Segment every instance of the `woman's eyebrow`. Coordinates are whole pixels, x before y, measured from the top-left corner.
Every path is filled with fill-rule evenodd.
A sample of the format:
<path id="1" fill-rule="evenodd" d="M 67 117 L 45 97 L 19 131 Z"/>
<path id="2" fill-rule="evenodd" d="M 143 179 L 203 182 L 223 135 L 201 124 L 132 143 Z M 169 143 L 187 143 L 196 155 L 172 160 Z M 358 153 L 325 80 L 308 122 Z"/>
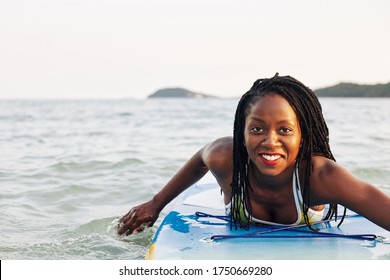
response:
<path id="1" fill-rule="evenodd" d="M 298 121 L 291 118 L 285 118 L 287 119 L 283 119 L 277 122 L 279 124 L 284 123 L 297 124 L 298 122 Z M 250 117 L 250 120 L 253 121 L 261 122 L 265 122 L 262 118 L 254 116 Z"/>

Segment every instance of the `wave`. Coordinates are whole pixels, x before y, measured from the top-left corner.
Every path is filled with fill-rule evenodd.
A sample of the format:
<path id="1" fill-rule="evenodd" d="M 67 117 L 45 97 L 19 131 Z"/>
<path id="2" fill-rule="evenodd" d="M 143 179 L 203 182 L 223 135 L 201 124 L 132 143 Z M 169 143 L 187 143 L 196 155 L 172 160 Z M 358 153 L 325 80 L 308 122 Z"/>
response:
<path id="1" fill-rule="evenodd" d="M 390 174 L 389 170 L 376 168 L 356 168 L 352 170 L 353 173 L 359 177 L 364 178 L 370 180 L 380 181 L 385 182 L 389 182 L 390 180 Z"/>
<path id="2" fill-rule="evenodd" d="M 390 195 L 390 173 L 389 171 L 385 169 L 371 168 L 356 168 L 352 170 L 353 175 L 354 174 L 358 177 L 374 185 L 389 195 Z"/>
<path id="3" fill-rule="evenodd" d="M 120 168 L 137 165 L 140 165 L 144 163 L 143 161 L 137 158 L 127 158 L 116 162 L 100 160 L 78 161 L 61 161 L 56 163 L 52 165 L 47 168 L 57 172 L 74 172 L 78 173 L 87 172 L 95 172 L 98 170 L 110 170 Z"/>

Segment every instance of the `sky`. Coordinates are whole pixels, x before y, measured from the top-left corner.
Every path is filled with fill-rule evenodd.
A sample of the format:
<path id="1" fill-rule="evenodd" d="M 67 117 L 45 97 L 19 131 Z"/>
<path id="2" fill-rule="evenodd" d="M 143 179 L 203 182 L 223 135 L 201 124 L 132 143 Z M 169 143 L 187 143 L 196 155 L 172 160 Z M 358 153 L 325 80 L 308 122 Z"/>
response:
<path id="1" fill-rule="evenodd" d="M 183 87 L 192 91 L 224 97 L 237 97 L 245 93 L 257 78 L 271 77 L 276 73 L 293 76 L 313 89 L 334 85 L 340 82 L 351 82 L 363 84 L 390 83 L 390 0 L 277 0 L 136 0 L 0 0 L 0 99 L 69 99 L 144 98 L 161 88 L 172 87 Z"/>

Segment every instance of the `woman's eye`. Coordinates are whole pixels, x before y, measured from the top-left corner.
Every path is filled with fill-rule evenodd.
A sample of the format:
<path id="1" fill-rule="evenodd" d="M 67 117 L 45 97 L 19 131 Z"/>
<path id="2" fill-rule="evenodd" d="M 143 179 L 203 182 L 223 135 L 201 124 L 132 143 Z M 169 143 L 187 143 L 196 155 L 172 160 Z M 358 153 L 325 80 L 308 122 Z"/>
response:
<path id="1" fill-rule="evenodd" d="M 260 127 L 252 127 L 251 130 L 251 132 L 258 133 L 262 132 L 264 130 Z"/>
<path id="2" fill-rule="evenodd" d="M 284 133 L 288 133 L 292 131 L 293 130 L 287 127 L 284 127 L 279 130 L 280 132 L 286 134 Z"/>

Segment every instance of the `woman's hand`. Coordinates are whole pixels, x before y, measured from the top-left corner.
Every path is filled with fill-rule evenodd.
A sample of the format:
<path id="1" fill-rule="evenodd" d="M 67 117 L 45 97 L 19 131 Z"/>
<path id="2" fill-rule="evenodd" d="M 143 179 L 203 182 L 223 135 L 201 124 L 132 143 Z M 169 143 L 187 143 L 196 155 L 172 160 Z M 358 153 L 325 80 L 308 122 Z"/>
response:
<path id="1" fill-rule="evenodd" d="M 155 205 L 152 200 L 135 207 L 134 207 L 125 215 L 119 220 L 118 231 L 119 236 L 123 234 L 129 235 L 133 233 L 141 232 L 146 228 L 152 226 L 157 219 L 160 212 L 153 206 Z"/>

